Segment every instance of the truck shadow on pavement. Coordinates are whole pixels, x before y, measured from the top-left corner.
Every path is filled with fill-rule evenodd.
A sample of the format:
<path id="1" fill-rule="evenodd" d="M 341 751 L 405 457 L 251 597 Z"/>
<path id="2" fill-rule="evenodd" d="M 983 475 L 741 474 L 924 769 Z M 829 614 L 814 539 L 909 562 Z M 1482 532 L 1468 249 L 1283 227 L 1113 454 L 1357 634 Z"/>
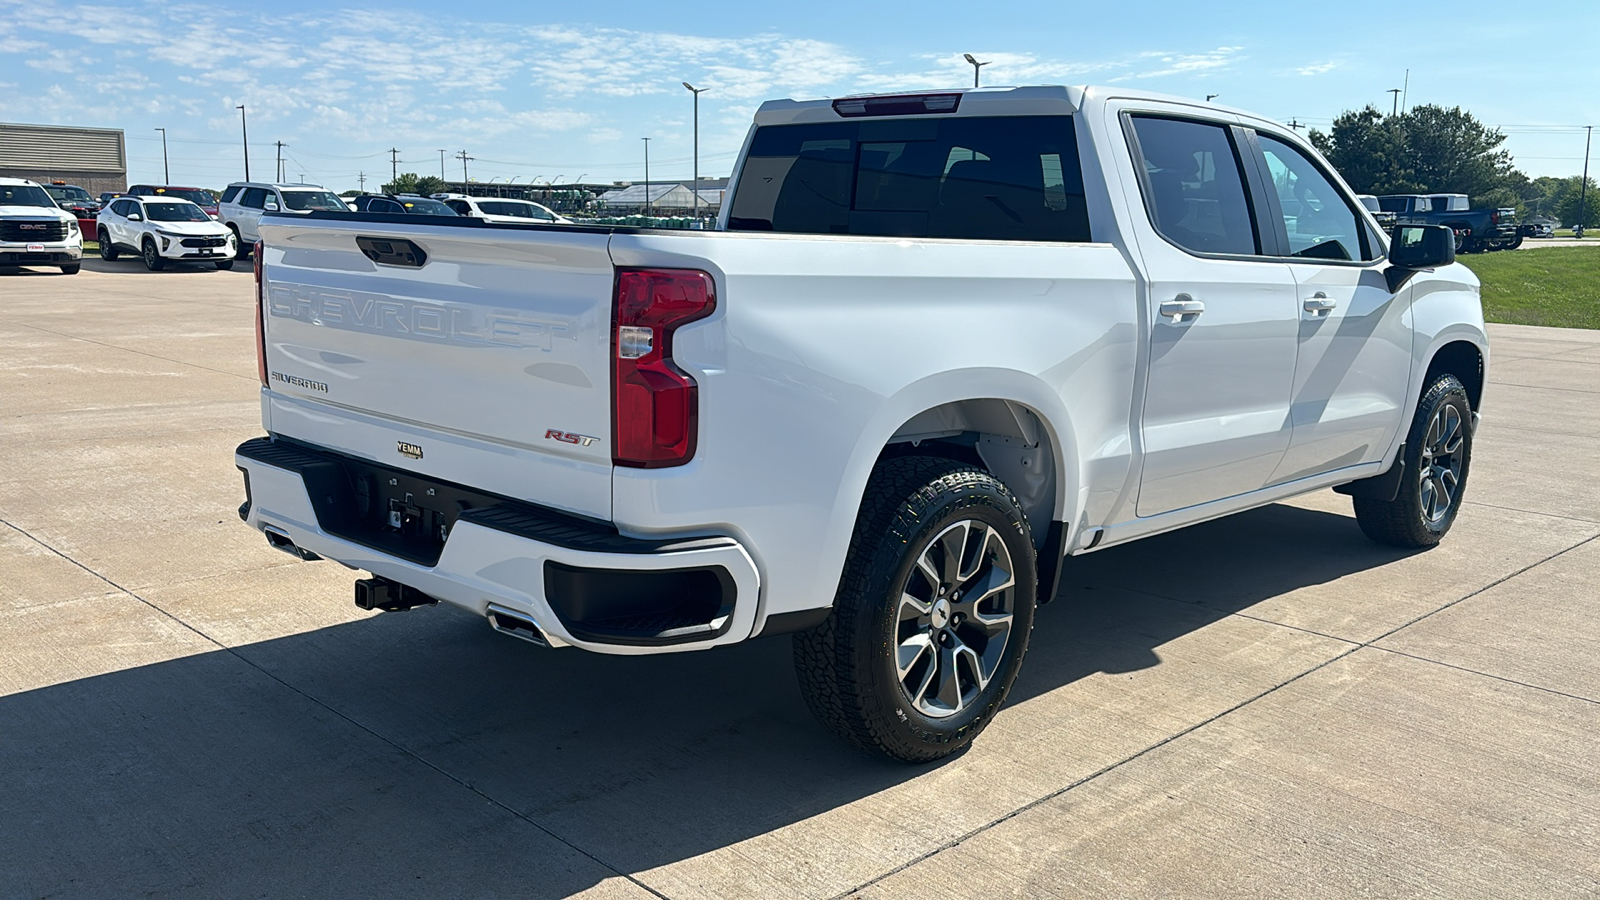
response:
<path id="1" fill-rule="evenodd" d="M 0 895 L 59 895 L 564 896 L 622 872 L 637 873 L 696 857 L 824 814 L 931 772 L 869 758 L 833 739 L 811 720 L 794 682 L 787 639 L 765 639 L 715 652 L 629 658 L 541 650 L 493 632 L 468 613 L 442 608 L 395 614 L 0 697 Z M 1157 647 L 1264 599 L 1392 561 L 1403 555 L 1367 543 L 1348 516 L 1275 506 L 1071 561 L 1059 600 L 1043 609 L 1013 704 L 1044 695 L 1098 672 L 1124 672 L 1159 664 Z M 855 835 L 834 834 L 835 849 L 860 846 Z M 806 824 L 811 839 L 830 830 Z"/>

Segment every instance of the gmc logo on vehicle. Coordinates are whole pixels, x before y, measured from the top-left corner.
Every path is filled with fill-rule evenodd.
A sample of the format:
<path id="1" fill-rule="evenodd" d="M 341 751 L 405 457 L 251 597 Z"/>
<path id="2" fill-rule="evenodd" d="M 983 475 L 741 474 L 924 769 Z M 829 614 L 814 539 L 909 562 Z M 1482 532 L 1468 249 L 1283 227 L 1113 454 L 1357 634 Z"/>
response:
<path id="1" fill-rule="evenodd" d="M 551 429 L 546 432 L 545 438 L 586 447 L 598 442 L 599 438 Z"/>
<path id="2" fill-rule="evenodd" d="M 24 223 L 20 225 L 21 230 L 41 231 L 46 230 L 47 226 L 44 224 L 36 224 Z"/>

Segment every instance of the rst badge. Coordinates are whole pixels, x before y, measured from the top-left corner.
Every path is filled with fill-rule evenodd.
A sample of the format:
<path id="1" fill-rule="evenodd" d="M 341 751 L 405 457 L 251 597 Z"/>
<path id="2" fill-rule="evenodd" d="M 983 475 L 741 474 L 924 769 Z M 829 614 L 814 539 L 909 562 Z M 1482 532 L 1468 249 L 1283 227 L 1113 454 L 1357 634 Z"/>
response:
<path id="1" fill-rule="evenodd" d="M 599 438 L 551 429 L 546 432 L 545 438 L 571 444 L 587 447 L 599 441 Z"/>
<path id="2" fill-rule="evenodd" d="M 401 455 L 411 459 L 421 460 L 424 455 L 423 449 L 418 445 L 403 441 L 397 441 L 397 450 Z"/>

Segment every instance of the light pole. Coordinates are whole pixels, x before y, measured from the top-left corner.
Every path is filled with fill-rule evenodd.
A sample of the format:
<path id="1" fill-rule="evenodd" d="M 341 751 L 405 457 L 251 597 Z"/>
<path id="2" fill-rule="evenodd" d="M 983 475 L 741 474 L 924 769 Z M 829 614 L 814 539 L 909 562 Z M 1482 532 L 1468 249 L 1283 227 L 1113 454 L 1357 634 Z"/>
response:
<path id="1" fill-rule="evenodd" d="M 1392 110 L 1391 117 L 1397 116 L 1400 97 L 1403 91 L 1402 89 L 1390 89 L 1385 92 L 1391 93 L 1392 97 Z"/>
<path id="2" fill-rule="evenodd" d="M 649 215 L 651 205 L 650 200 L 649 152 L 648 154 L 650 138 L 643 136 L 644 148 L 645 178 L 644 207 L 645 215 Z"/>
<path id="3" fill-rule="evenodd" d="M 974 67 L 974 88 L 979 87 L 979 78 L 981 67 L 990 64 L 990 61 L 980 62 L 970 53 L 964 53 L 965 60 Z"/>
<path id="4" fill-rule="evenodd" d="M 167 149 L 166 129 L 158 127 L 153 129 L 162 132 L 164 176 L 164 183 L 169 184 L 171 183 Z"/>
<path id="5" fill-rule="evenodd" d="M 283 182 L 285 178 L 283 166 L 282 149 L 287 145 L 281 141 L 276 141 L 275 145 L 277 149 L 276 174 L 279 182 Z"/>
<path id="6" fill-rule="evenodd" d="M 1593 125 L 1586 126 L 1586 141 L 1583 173 L 1580 191 L 1580 203 L 1578 220 L 1574 228 L 1575 238 L 1582 239 L 1586 217 L 1586 196 L 1588 177 L 1588 167 Z"/>
<path id="7" fill-rule="evenodd" d="M 245 180 L 249 182 L 250 178 L 248 148 L 247 120 L 246 105 L 239 105 L 236 107 L 241 113 L 241 122 L 245 175 Z"/>
<path id="8" fill-rule="evenodd" d="M 1205 96 L 1205 101 L 1209 103 L 1219 96 L 1221 95 L 1216 93 L 1212 93 Z"/>
<path id="9" fill-rule="evenodd" d="M 698 226 L 698 203 L 699 199 L 698 184 L 698 95 L 708 89 L 697 89 L 685 81 L 682 85 L 693 94 L 694 111 L 693 116 L 693 181 L 691 187 L 693 198 L 693 216 Z"/>
<path id="10" fill-rule="evenodd" d="M 447 151 L 444 148 L 439 150 L 440 155 L 441 169 L 441 179 L 442 181 L 446 180 L 445 167 L 445 155 Z"/>

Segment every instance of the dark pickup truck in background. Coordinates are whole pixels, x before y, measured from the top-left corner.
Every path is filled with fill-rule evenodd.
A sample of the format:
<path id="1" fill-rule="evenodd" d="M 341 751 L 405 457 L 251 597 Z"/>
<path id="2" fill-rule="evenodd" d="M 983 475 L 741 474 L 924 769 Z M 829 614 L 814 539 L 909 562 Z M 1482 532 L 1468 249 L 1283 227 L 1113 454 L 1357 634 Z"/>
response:
<path id="1" fill-rule="evenodd" d="M 1407 194 L 1402 195 L 1385 195 L 1378 198 L 1381 209 L 1394 214 L 1399 224 L 1449 226 L 1456 234 L 1456 253 L 1469 253 L 1517 248 L 1524 237 L 1515 220 L 1515 208 L 1471 209 L 1466 194 Z"/>

